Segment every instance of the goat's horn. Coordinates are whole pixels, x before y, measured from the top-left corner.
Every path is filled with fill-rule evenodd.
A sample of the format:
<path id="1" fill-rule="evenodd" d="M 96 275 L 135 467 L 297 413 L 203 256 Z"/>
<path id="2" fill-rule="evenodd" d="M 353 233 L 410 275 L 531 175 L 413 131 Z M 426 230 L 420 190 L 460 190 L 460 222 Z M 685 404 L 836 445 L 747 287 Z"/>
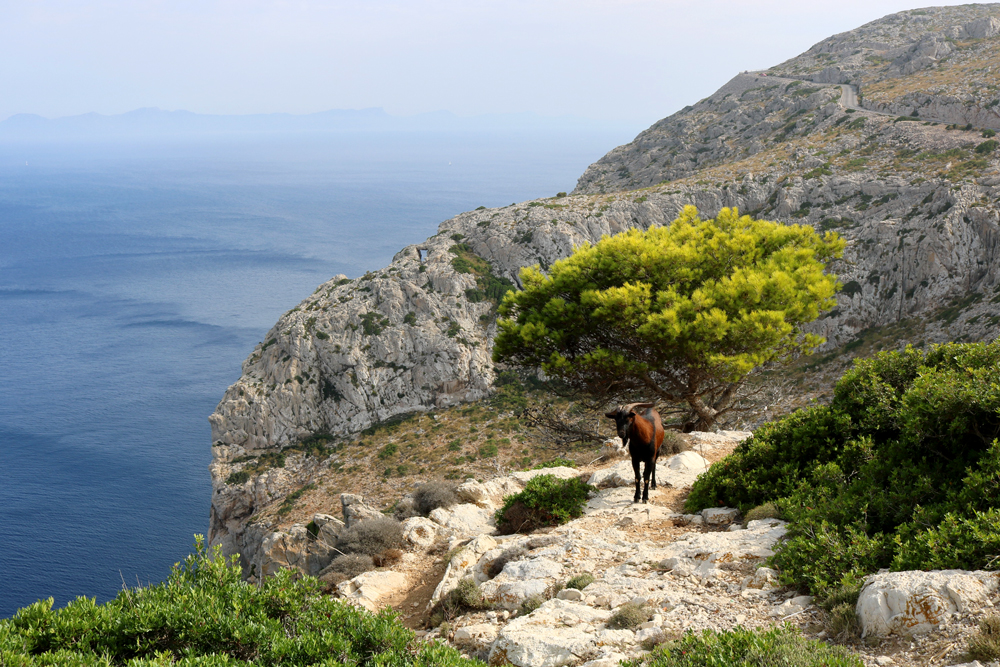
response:
<path id="1" fill-rule="evenodd" d="M 638 408 L 641 409 L 645 409 L 654 407 L 655 403 L 634 403 L 623 407 L 624 412 L 630 412 Z"/>

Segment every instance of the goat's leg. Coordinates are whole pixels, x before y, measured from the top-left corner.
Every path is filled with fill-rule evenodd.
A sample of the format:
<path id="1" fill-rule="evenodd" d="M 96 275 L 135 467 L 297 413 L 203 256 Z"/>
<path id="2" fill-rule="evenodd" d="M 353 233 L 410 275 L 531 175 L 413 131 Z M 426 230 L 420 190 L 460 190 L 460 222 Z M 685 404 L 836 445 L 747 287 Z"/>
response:
<path id="1" fill-rule="evenodd" d="M 641 479 L 640 470 L 641 460 L 633 456 L 632 461 L 632 465 L 634 473 L 635 483 L 635 490 L 633 502 L 637 504 L 640 500 Z"/>
<path id="2" fill-rule="evenodd" d="M 651 489 L 655 490 L 657 488 L 656 477 L 656 469 L 657 457 L 654 457 L 650 463 L 647 467 L 652 466 L 651 477 Z"/>
<path id="3" fill-rule="evenodd" d="M 643 475 L 644 485 L 642 497 L 642 503 L 648 503 L 650 479 L 654 466 L 655 465 L 651 459 L 645 462 Z"/>

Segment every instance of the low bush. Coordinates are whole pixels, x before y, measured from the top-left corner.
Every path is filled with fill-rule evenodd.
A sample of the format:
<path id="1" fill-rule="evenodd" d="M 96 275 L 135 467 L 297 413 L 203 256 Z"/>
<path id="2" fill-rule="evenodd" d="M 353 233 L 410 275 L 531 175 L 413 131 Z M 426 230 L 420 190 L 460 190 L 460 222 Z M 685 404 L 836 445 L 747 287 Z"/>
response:
<path id="1" fill-rule="evenodd" d="M 565 583 L 565 588 L 581 590 L 595 581 L 595 577 L 587 572 L 573 577 Z"/>
<path id="2" fill-rule="evenodd" d="M 523 492 L 505 497 L 503 506 L 496 512 L 495 518 L 500 534 L 509 534 L 523 532 L 530 532 L 540 527 L 560 525 L 567 522 L 571 519 L 582 515 L 590 491 L 595 488 L 575 478 L 564 480 L 559 479 L 552 475 L 546 474 L 537 476 L 528 481 Z"/>
<path id="3" fill-rule="evenodd" d="M 858 360 L 837 384 L 831 404 L 806 409 L 764 426 L 696 481 L 686 504 L 688 511 L 727 504 L 745 511 L 771 502 L 791 525 L 771 562 L 782 571 L 783 582 L 804 586 L 823 598 L 841 585 L 855 585 L 864 575 L 881 569 L 985 569 L 999 566 L 993 559 L 1000 547 L 1000 342 L 940 345 L 926 352 L 910 348 Z"/>
<path id="4" fill-rule="evenodd" d="M 525 616 L 537 609 L 547 600 L 541 595 L 536 594 L 527 598 L 520 603 L 518 610 L 518 616 Z"/>
<path id="5" fill-rule="evenodd" d="M 662 457 L 675 455 L 685 451 L 689 451 L 691 447 L 682 435 L 672 429 L 664 431 L 664 439 L 661 445 L 660 456 Z"/>
<path id="6" fill-rule="evenodd" d="M 628 602 L 619 606 L 607 621 L 607 627 L 615 629 L 632 629 L 649 620 L 652 616 L 654 611 L 651 607 L 643 605 L 639 605 L 633 602 Z"/>
<path id="7" fill-rule="evenodd" d="M 402 528 L 400 522 L 388 517 L 378 517 L 362 521 L 342 531 L 338 538 L 336 548 L 343 552 L 350 554 L 366 554 L 373 557 L 378 556 L 389 549 L 398 549 L 403 546 Z"/>
<path id="8" fill-rule="evenodd" d="M 428 482 L 419 486 L 414 493 L 415 510 L 426 517 L 435 509 L 454 505 L 459 501 L 455 491 L 455 485 L 442 482 Z"/>
<path id="9" fill-rule="evenodd" d="M 473 579 L 466 578 L 459 581 L 457 586 L 446 594 L 439 602 L 435 604 L 431 611 L 428 622 L 428 627 L 435 627 L 446 621 L 450 621 L 459 616 L 469 612 L 490 609 L 493 605 L 484 599 L 480 590 Z"/>
<path id="10" fill-rule="evenodd" d="M 799 632 L 791 626 L 764 630 L 748 630 L 739 627 L 731 631 L 715 632 L 707 630 L 700 634 L 688 633 L 678 640 L 666 642 L 649 654 L 631 661 L 621 663 L 623 667 L 708 667 L 718 665 L 749 666 L 814 667 L 863 667 L 862 659 L 842 647 L 830 646 L 822 642 L 803 638 Z"/>
<path id="11" fill-rule="evenodd" d="M 1000 660 L 1000 616 L 995 615 L 987 617 L 980 621 L 978 630 L 969 640 L 967 654 L 969 660 L 978 660 L 983 662 Z"/>
<path id="12" fill-rule="evenodd" d="M 757 506 L 747 511 L 744 518 L 746 522 L 767 519 L 781 519 L 781 512 L 776 503 L 772 502 L 768 502 Z"/>
<path id="13" fill-rule="evenodd" d="M 124 590 L 114 599 L 98 606 L 92 598 L 82 597 L 55 611 L 51 598 L 21 609 L 14 617 L 0 620 L 0 663 L 7 665 L 164 665 L 168 664 L 236 666 L 363 665 L 482 667 L 482 663 L 463 658 L 458 652 L 443 645 L 416 640 L 412 632 L 400 624 L 391 609 L 374 614 L 320 593 L 320 582 L 286 569 L 253 585 L 243 582 L 237 557 L 225 559 L 218 548 L 210 552 L 199 537 L 194 553 L 175 566 L 164 583 Z"/>
<path id="14" fill-rule="evenodd" d="M 334 558 L 328 566 L 323 570 L 323 574 L 332 573 L 336 573 L 343 574 L 346 579 L 350 579 L 363 573 L 372 570 L 376 567 L 372 557 L 366 554 L 346 554 Z"/>

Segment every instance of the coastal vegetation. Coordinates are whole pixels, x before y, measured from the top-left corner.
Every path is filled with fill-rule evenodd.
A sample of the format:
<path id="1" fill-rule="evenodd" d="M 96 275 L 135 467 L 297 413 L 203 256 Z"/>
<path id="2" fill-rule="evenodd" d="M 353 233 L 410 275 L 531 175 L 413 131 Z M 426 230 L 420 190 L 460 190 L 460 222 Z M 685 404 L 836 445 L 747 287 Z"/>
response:
<path id="1" fill-rule="evenodd" d="M 837 383 L 831 403 L 805 409 L 765 425 L 696 482 L 686 502 L 689 510 L 721 505 L 735 506 L 751 515 L 768 505 L 790 522 L 788 537 L 772 559 L 784 582 L 807 588 L 821 597 L 860 587 L 863 576 L 881 569 L 997 569 L 1000 565 L 1000 350 L 1000 342 L 967 344 L 949 343 L 925 351 L 909 348 L 859 360 Z"/>
<path id="2" fill-rule="evenodd" d="M 51 598 L 21 609 L 13 618 L 0 620 L 0 663 L 6 667 L 46 665 L 111 666 L 207 665 L 233 667 L 253 664 L 283 666 L 313 665 L 474 667 L 483 663 L 463 658 L 457 651 L 441 644 L 418 641 L 412 632 L 398 623 L 392 610 L 373 614 L 323 594 L 318 580 L 285 570 L 254 585 L 243 581 L 236 557 L 225 559 L 218 548 L 209 552 L 199 536 L 195 552 L 174 567 L 165 583 L 122 590 L 116 598 L 99 606 L 92 598 L 80 597 L 60 610 L 53 610 Z"/>

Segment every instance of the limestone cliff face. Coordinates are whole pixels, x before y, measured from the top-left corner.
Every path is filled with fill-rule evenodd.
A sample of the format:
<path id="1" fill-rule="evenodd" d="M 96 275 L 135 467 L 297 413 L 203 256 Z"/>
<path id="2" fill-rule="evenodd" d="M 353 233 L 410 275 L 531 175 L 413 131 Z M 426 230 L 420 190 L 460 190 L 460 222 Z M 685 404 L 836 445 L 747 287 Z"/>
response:
<path id="1" fill-rule="evenodd" d="M 659 123 L 588 169 L 574 195 L 464 213 L 442 223 L 434 237 L 400 251 L 389 266 L 354 280 L 337 275 L 279 320 L 244 363 L 242 377 L 228 389 L 213 416 L 213 493 L 210 540 L 251 562 L 271 528 L 251 520 L 256 512 L 309 482 L 319 464 L 306 455 L 289 453 L 285 467 L 251 468 L 249 457 L 276 451 L 319 433 L 349 434 L 402 413 L 476 400 L 489 394 L 494 372 L 490 361 L 497 289 L 505 280 L 516 284 L 520 267 L 539 264 L 544 268 L 570 253 L 574 246 L 631 228 L 668 224 L 683 206 L 693 203 L 706 217 L 733 205 L 748 214 L 839 232 L 850 241 L 844 258 L 831 267 L 844 285 L 836 307 L 811 326 L 835 347 L 849 342 L 867 329 L 909 322 L 901 336 L 928 341 L 994 338 L 1000 319 L 1000 161 L 1000 150 L 981 150 L 982 134 L 846 108 L 840 78 L 813 47 L 808 58 L 783 64 L 780 74 L 830 79 L 830 84 L 804 83 L 798 79 L 742 74 L 710 98 Z M 841 52 L 849 63 L 855 47 L 889 52 L 923 40 L 913 24 L 936 30 L 952 19 L 969 34 L 996 5 L 926 10 L 938 23 L 918 21 L 919 14 L 902 23 L 910 28 L 843 37 Z M 1000 34 L 967 46 L 948 44 L 959 50 L 1000 44 Z M 975 99 L 984 109 L 990 104 L 985 92 Z"/>

